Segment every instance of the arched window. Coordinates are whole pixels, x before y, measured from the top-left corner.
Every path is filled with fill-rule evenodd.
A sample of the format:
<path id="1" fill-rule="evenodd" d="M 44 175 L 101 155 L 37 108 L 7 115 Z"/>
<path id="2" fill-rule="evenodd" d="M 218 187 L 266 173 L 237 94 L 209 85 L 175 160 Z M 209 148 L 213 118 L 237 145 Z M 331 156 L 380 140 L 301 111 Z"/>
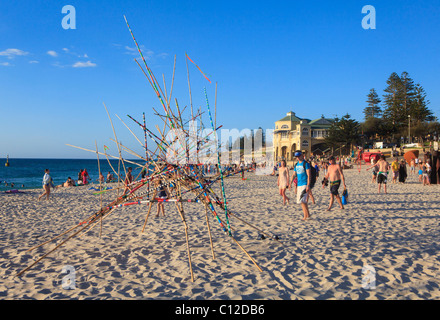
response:
<path id="1" fill-rule="evenodd" d="M 308 141 L 307 140 L 303 140 L 302 145 L 304 147 L 308 147 L 309 145 Z"/>
<path id="2" fill-rule="evenodd" d="M 302 135 L 304 136 L 308 136 L 309 134 L 309 129 L 307 128 L 303 128 L 302 131 Z"/>
<path id="3" fill-rule="evenodd" d="M 289 128 L 288 125 L 283 125 L 282 124 L 281 129 L 288 129 Z"/>

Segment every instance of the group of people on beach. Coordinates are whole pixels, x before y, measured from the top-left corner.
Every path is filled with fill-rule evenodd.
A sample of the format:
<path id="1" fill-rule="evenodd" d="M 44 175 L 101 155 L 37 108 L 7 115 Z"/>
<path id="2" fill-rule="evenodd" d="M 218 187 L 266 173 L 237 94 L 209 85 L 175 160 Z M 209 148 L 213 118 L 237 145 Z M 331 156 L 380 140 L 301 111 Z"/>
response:
<path id="1" fill-rule="evenodd" d="M 82 185 L 86 185 L 89 183 L 90 177 L 86 169 L 81 169 L 78 174 L 78 180 L 76 181 L 69 176 L 66 181 L 59 185 L 55 185 L 51 176 L 50 175 L 50 170 L 45 168 L 45 172 L 43 178 L 43 187 L 44 191 L 38 198 L 38 202 L 45 196 L 47 201 L 49 199 L 51 188 L 55 189 L 60 188 L 65 188 L 78 186 Z M 113 176 L 110 171 L 107 176 L 106 182 L 110 182 L 114 180 Z M 100 173 L 99 181 L 104 183 L 104 176 Z"/>
<path id="2" fill-rule="evenodd" d="M 285 160 L 281 160 L 281 164 L 279 171 L 277 183 L 279 188 L 279 192 L 283 199 L 283 205 L 289 204 L 289 199 L 286 194 L 287 191 L 292 189 L 293 185 L 296 195 L 296 203 L 301 205 L 304 215 L 303 220 L 307 220 L 310 219 L 310 213 L 308 204 L 309 198 L 315 205 L 315 201 L 312 190 L 316 183 L 316 180 L 319 175 L 319 167 L 316 163 L 313 169 L 310 162 L 306 161 L 304 155 L 301 151 L 297 151 L 293 154 L 297 161 L 293 168 L 293 173 L 291 177 Z M 330 202 L 327 211 L 330 211 L 333 205 L 335 199 L 336 199 L 341 209 L 344 209 L 341 197 L 339 194 L 339 187 L 342 185 L 345 191 L 346 187 L 344 175 L 340 165 L 336 163 L 336 158 L 332 156 L 328 158 L 329 164 L 325 166 L 324 177 L 322 185 L 323 188 L 330 185 Z"/>
<path id="3" fill-rule="evenodd" d="M 388 193 L 386 188 L 389 172 L 392 176 L 392 183 L 405 183 L 408 177 L 406 160 L 404 159 L 399 160 L 395 157 L 391 164 L 387 162 L 385 156 L 381 155 L 378 161 L 373 158 L 371 166 L 366 169 L 367 171 L 371 169 L 373 173 L 372 180 L 373 183 L 377 181 L 378 185 L 378 193 L 381 193 L 381 188 L 382 184 L 384 188 L 384 193 Z M 431 185 L 430 178 L 432 169 L 429 157 L 425 162 L 416 158 L 412 158 L 409 164 L 410 168 L 410 175 L 416 175 L 416 166 L 418 169 L 419 182 L 425 185 Z"/>

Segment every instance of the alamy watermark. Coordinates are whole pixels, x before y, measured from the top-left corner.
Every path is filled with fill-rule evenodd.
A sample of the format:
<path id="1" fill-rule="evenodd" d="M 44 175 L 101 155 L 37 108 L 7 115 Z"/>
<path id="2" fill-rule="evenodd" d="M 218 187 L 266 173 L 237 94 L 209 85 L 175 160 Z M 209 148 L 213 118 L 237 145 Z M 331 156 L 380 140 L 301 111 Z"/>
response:
<path id="1" fill-rule="evenodd" d="M 173 129 L 169 131 L 165 139 L 166 159 L 168 163 L 179 165 L 196 164 L 206 164 L 217 165 L 219 160 L 221 165 L 239 164 L 243 162 L 248 163 L 254 163 L 263 166 L 272 170 L 274 162 L 274 154 L 272 145 L 273 137 L 273 129 L 266 129 L 264 132 L 261 128 L 253 130 L 249 129 L 226 129 L 216 130 L 205 128 L 199 131 L 196 121 L 190 121 L 188 130 L 178 129 Z"/>
<path id="2" fill-rule="evenodd" d="M 63 6 L 61 13 L 66 14 L 63 18 L 61 22 L 62 28 L 66 30 L 71 29 L 76 29 L 76 10 L 74 6 L 70 5 Z"/>
<path id="3" fill-rule="evenodd" d="M 70 265 L 67 265 L 63 267 L 61 272 L 62 274 L 66 274 L 67 272 L 67 275 L 62 278 L 62 288 L 66 290 L 76 289 L 76 272 L 74 267 Z"/>
<path id="4" fill-rule="evenodd" d="M 365 5 L 362 9 L 362 13 L 367 15 L 363 17 L 362 22 L 362 28 L 366 30 L 371 29 L 376 29 L 376 10 L 374 6 L 370 5 Z"/>
<path id="5" fill-rule="evenodd" d="M 362 288 L 365 289 L 376 289 L 376 271 L 374 267 L 370 265 L 364 265 L 362 269 L 362 276 L 363 274 L 362 281 Z"/>

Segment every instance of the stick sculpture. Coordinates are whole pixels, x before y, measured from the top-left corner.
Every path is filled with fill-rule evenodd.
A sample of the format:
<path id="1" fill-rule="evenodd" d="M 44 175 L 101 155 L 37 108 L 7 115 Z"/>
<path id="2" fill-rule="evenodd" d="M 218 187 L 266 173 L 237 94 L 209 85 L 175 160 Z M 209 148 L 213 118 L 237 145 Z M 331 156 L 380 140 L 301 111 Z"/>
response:
<path id="1" fill-rule="evenodd" d="M 142 130 L 144 134 L 144 142 L 140 141 L 124 122 L 124 124 L 135 137 L 145 151 L 145 155 L 141 156 L 124 146 L 118 140 L 115 130 L 106 106 L 104 105 L 110 120 L 118 153 L 118 157 L 109 155 L 106 151 L 108 147 L 104 146 L 104 152 L 99 152 L 97 147 L 93 150 L 72 146 L 87 151 L 96 153 L 99 162 L 99 155 L 104 155 L 108 161 L 118 180 L 118 187 L 103 191 L 102 185 L 96 194 L 100 196 L 101 209 L 78 224 L 70 228 L 53 238 L 27 250 L 32 251 L 42 246 L 50 244 L 61 238 L 61 241 L 28 266 L 20 271 L 17 275 L 21 276 L 28 270 L 73 238 L 84 235 L 99 224 L 101 236 L 103 221 L 119 208 L 137 205 L 148 205 L 148 211 L 141 232 L 145 230 L 153 202 L 174 203 L 178 214 L 184 227 L 190 274 L 193 282 L 194 278 L 191 260 L 191 253 L 186 215 L 183 204 L 188 203 L 200 204 L 204 207 L 213 260 L 215 258 L 213 238 L 209 221 L 209 212 L 213 216 L 227 237 L 231 239 L 245 254 L 258 270 L 263 271 L 243 246 L 234 238 L 230 219 L 235 218 L 242 223 L 269 237 L 273 237 L 233 213 L 228 207 L 224 180 L 242 171 L 225 172 L 221 164 L 219 147 L 217 139 L 216 116 L 218 106 L 215 106 L 215 118 L 213 119 L 209 106 L 207 94 L 205 90 L 206 103 L 212 132 L 202 137 L 201 132 L 195 132 L 191 126 L 185 127 L 188 122 L 183 122 L 182 113 L 176 100 L 176 113 L 171 109 L 170 102 L 173 84 L 169 96 L 164 95 L 154 75 L 148 66 L 125 16 L 125 21 L 143 62 L 146 70 L 136 61 L 151 85 L 164 109 L 165 115 L 156 114 L 164 121 L 164 127 L 162 131 L 157 127 L 159 135 L 147 128 L 144 112 L 142 123 L 129 116 Z M 213 176 L 207 177 L 203 175 L 202 164 L 189 160 L 199 158 L 200 154 L 213 146 L 217 153 L 217 160 L 218 172 Z M 125 174 L 127 164 L 140 167 L 147 172 L 142 178 L 137 177 L 134 181 L 128 181 L 121 176 L 120 165 L 117 170 L 110 164 L 109 158 L 119 159 Z M 108 204 L 102 205 L 102 193 L 115 191 L 119 192 L 114 200 Z M 122 149 L 142 160 L 142 164 L 122 158 Z M 157 198 L 156 194 L 160 188 L 165 188 L 168 195 L 167 199 Z M 193 114 L 191 97 L 191 121 L 201 121 L 202 112 Z M 212 187 L 216 182 L 220 183 L 221 193 L 220 197 L 215 194 Z M 151 150 L 151 144 L 147 144 L 147 135 L 156 145 L 156 150 Z M 170 132 L 173 139 L 165 139 Z M 224 219 L 217 213 L 224 211 Z M 196 65 L 205 78 L 209 80 L 200 68 Z M 120 181 L 124 181 L 124 186 L 119 186 Z M 214 141 L 209 137 L 213 133 Z M 282 244 L 276 236 L 276 241 Z M 174 69 L 176 61 L 174 58 Z M 121 189 L 125 191 L 120 194 Z"/>

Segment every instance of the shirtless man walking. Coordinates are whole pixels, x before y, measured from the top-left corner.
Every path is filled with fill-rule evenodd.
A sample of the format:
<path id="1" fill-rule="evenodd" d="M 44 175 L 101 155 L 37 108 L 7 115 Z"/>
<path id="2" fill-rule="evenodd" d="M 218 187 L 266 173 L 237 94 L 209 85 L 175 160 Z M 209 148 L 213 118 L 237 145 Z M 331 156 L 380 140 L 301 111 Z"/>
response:
<path id="1" fill-rule="evenodd" d="M 386 160 L 385 156 L 383 155 L 382 154 L 378 162 L 374 165 L 366 169 L 367 170 L 368 170 L 375 166 L 378 168 L 377 180 L 378 186 L 378 193 L 380 193 L 381 186 L 383 183 L 384 187 L 384 193 L 387 194 L 387 190 L 386 186 L 387 180 L 388 171 L 390 170 L 390 165 Z"/>
<path id="2" fill-rule="evenodd" d="M 332 155 L 329 159 L 330 166 L 329 164 L 328 169 L 326 176 L 325 175 L 324 179 L 330 182 L 330 188 L 331 196 L 329 206 L 327 211 L 330 211 L 332 207 L 335 197 L 338 202 L 340 206 L 340 209 L 344 209 L 341 198 L 338 191 L 341 181 L 345 190 L 346 189 L 345 180 L 343 173 L 339 164 L 337 164 L 335 159 Z M 323 183 L 323 188 L 325 186 Z"/>

